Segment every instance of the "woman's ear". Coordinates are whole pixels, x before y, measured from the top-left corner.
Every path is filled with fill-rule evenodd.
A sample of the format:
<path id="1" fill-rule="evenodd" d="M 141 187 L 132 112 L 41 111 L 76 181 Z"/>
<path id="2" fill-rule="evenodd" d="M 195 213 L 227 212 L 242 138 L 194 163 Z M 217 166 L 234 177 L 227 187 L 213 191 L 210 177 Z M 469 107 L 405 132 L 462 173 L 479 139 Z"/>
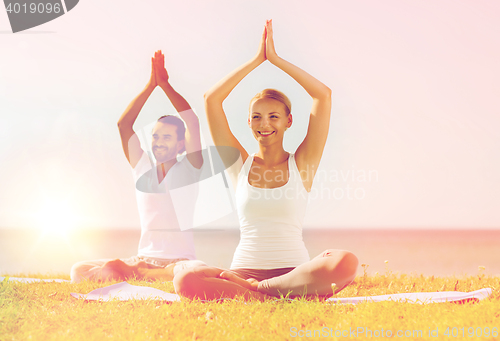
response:
<path id="1" fill-rule="evenodd" d="M 287 128 L 290 128 L 293 122 L 293 119 L 292 114 L 289 114 L 288 117 L 288 121 Z"/>

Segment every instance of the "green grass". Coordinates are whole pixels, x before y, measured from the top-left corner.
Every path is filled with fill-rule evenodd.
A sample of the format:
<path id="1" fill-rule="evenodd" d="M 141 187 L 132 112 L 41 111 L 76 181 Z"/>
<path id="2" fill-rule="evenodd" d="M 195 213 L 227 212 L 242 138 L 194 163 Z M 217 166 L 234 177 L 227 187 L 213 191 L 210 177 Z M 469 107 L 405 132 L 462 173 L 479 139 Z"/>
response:
<path id="1" fill-rule="evenodd" d="M 299 332 L 319 330 L 323 333 L 322 339 L 335 340 L 347 337 L 335 337 L 335 330 L 339 331 L 360 328 L 370 329 L 373 333 L 390 330 L 394 334 L 399 330 L 422 330 L 422 337 L 408 337 L 399 339 L 440 340 L 470 339 L 468 332 L 470 327 L 486 329 L 496 327 L 500 336 L 500 278 L 481 274 L 468 277 L 430 277 L 394 274 L 388 271 L 385 275 L 360 276 L 348 287 L 339 293 L 336 297 L 364 296 L 408 292 L 443 291 L 471 291 L 488 287 L 494 290 L 492 296 L 478 303 L 455 304 L 451 303 L 428 304 L 424 305 L 392 302 L 366 303 L 355 305 L 341 305 L 315 301 L 295 300 L 291 302 L 282 301 L 246 302 L 236 300 L 219 303 L 207 303 L 185 300 L 171 304 L 154 301 L 98 302 L 87 302 L 70 297 L 71 292 L 85 293 L 117 282 L 99 283 L 86 282 L 77 284 L 63 283 L 33 283 L 29 284 L 5 281 L 0 283 L 0 340 L 101 340 L 105 339 L 128 340 L 270 340 L 313 339 L 313 337 L 299 337 Z M 167 292 L 174 292 L 172 282 L 133 281 L 129 284 L 154 287 Z M 36 274 L 17 274 L 12 277 L 63 278 L 69 279 L 67 275 L 57 274 L 44 275 Z M 439 338 L 428 338 L 429 329 L 438 330 Z M 452 337 L 453 327 L 458 327 L 459 337 Z M 365 333 L 360 333 L 356 339 L 368 339 Z M 443 334 L 449 327 L 449 338 Z M 490 338 L 482 336 L 482 340 L 493 339 L 490 334 Z M 380 339 L 373 334 L 373 339 Z"/>

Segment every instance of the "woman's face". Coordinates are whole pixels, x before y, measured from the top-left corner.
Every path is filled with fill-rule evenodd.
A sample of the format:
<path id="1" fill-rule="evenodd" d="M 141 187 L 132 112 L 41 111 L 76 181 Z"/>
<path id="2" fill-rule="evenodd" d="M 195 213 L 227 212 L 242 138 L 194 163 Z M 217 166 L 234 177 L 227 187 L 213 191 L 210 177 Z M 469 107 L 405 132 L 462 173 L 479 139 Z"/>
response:
<path id="1" fill-rule="evenodd" d="M 269 98 L 263 98 L 254 102 L 251 107 L 248 122 L 254 136 L 258 142 L 265 145 L 269 145 L 277 142 L 282 143 L 283 138 L 286 128 L 290 127 L 292 123 L 292 118 L 291 114 L 287 115 L 285 104 L 279 101 Z"/>

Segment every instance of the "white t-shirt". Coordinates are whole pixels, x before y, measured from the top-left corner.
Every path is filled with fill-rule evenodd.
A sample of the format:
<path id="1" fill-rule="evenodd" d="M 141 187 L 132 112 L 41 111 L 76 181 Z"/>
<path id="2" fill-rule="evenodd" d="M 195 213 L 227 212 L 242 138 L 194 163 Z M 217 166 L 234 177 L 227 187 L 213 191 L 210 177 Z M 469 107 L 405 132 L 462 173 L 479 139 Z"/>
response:
<path id="1" fill-rule="evenodd" d="M 170 169 L 161 183 L 158 183 L 156 165 L 152 162 L 147 153 L 143 153 L 135 168 L 132 170 L 136 187 L 136 195 L 141 224 L 141 236 L 138 249 L 139 256 L 167 259 L 175 259 L 179 258 L 196 259 L 193 235 L 192 231 L 186 231 L 193 227 L 193 218 L 195 205 L 198 194 L 198 181 L 202 170 L 193 167 L 185 156 Z"/>

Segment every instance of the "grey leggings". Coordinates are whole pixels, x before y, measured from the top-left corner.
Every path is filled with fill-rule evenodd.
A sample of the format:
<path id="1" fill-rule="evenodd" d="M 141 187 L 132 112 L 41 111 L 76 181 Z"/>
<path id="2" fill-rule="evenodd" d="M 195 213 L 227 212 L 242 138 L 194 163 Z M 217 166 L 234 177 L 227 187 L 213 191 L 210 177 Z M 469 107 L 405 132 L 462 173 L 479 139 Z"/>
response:
<path id="1" fill-rule="evenodd" d="M 295 296 L 310 295 L 329 296 L 333 294 L 332 283 L 335 283 L 336 293 L 348 285 L 355 277 L 358 264 L 358 260 L 352 253 L 341 250 L 326 250 L 315 258 L 295 268 L 274 269 L 270 270 L 248 269 L 236 269 L 230 270 L 244 278 L 254 278 L 260 281 L 257 292 L 252 292 L 233 282 L 217 277 L 225 270 L 218 268 L 204 266 L 185 270 L 174 276 L 174 286 L 178 294 L 190 298 L 215 299 L 223 297 L 231 298 L 238 295 L 261 298 L 267 295 L 274 296 Z M 274 272 L 274 277 L 265 279 L 265 277 Z"/>

